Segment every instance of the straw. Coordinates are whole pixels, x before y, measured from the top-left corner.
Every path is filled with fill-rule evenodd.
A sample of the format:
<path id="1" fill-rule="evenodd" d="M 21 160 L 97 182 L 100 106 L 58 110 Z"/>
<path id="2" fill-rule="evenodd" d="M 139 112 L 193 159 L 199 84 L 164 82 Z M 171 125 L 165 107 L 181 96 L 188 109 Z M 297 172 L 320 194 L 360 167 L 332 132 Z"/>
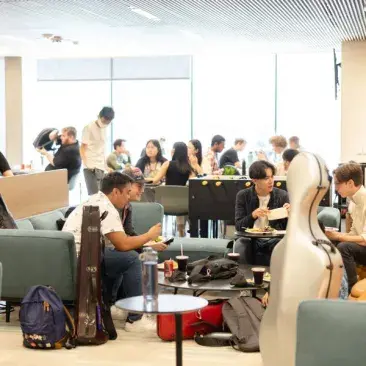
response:
<path id="1" fill-rule="evenodd" d="M 183 256 L 183 244 L 181 241 L 181 256 Z"/>

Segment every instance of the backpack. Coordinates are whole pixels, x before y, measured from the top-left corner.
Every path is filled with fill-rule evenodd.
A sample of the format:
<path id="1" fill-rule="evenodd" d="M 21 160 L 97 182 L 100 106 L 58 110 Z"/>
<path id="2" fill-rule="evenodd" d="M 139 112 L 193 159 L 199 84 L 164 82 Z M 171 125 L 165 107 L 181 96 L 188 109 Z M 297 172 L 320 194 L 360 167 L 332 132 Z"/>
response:
<path id="1" fill-rule="evenodd" d="M 230 333 L 214 333 L 206 335 L 202 335 L 196 334 L 195 339 L 196 343 L 206 346 L 226 346 L 230 345 L 236 350 L 244 352 L 259 352 L 259 330 L 261 321 L 264 313 L 264 309 L 259 301 L 255 298 L 238 296 L 230 299 L 224 304 L 222 310 L 224 322 L 224 330 L 230 331 Z"/>
<path id="2" fill-rule="evenodd" d="M 224 258 L 209 257 L 202 260 L 197 261 L 187 265 L 187 271 L 189 275 L 188 280 L 189 284 L 200 282 L 209 281 L 217 279 L 226 279 L 234 277 L 237 273 L 238 268 L 238 264 L 237 262 Z"/>
<path id="3" fill-rule="evenodd" d="M 55 291 L 49 287 L 40 285 L 38 286 L 32 286 L 22 301 L 20 309 L 20 322 L 23 335 L 23 345 L 28 348 L 37 349 L 59 349 L 63 347 L 70 349 L 75 347 L 75 327 L 74 322 L 70 314 L 63 304 L 61 299 Z"/>

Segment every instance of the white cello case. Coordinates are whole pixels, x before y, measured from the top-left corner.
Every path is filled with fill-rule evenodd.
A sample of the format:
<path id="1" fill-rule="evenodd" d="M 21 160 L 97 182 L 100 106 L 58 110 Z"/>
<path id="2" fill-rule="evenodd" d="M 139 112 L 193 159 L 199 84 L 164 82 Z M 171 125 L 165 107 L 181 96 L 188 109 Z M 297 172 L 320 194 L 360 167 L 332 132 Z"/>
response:
<path id="1" fill-rule="evenodd" d="M 269 305 L 262 320 L 260 331 L 260 349 L 264 366 L 295 366 L 296 339 L 296 321 L 298 306 L 301 301 L 309 299 L 324 298 L 338 298 L 343 272 L 343 262 L 340 254 L 329 241 L 319 227 L 317 216 L 317 209 L 320 202 L 329 187 L 328 172 L 322 159 L 319 156 L 305 152 L 297 155 L 290 166 L 287 178 L 287 187 L 290 197 L 291 209 L 285 237 L 278 244 L 273 251 L 270 268 L 271 278 Z"/>

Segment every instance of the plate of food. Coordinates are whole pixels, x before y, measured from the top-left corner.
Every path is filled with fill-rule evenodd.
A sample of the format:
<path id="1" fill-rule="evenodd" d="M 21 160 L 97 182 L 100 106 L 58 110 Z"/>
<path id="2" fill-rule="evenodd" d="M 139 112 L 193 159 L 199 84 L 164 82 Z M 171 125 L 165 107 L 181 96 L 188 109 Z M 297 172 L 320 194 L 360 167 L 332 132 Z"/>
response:
<path id="1" fill-rule="evenodd" d="M 263 228 L 247 228 L 246 227 L 245 232 L 252 234 L 256 234 L 260 235 L 267 234 L 273 234 L 277 232 L 277 230 L 269 226 L 267 226 Z"/>

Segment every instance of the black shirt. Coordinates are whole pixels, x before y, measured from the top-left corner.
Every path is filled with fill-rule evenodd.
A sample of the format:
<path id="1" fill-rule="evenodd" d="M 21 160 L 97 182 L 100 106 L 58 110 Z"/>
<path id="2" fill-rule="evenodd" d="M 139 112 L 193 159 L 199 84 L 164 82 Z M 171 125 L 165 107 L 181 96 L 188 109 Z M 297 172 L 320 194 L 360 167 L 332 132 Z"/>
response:
<path id="1" fill-rule="evenodd" d="M 185 186 L 189 178 L 190 174 L 190 172 L 183 173 L 179 171 L 176 161 L 170 161 L 169 164 L 166 175 L 166 185 L 170 185 Z"/>
<path id="2" fill-rule="evenodd" d="M 220 159 L 220 163 L 219 164 L 220 168 L 222 168 L 227 165 L 231 165 L 235 166 L 235 163 L 239 162 L 238 154 L 236 150 L 233 148 L 231 148 L 222 154 L 222 155 Z"/>
<path id="3" fill-rule="evenodd" d="M 11 169 L 7 160 L 4 155 L 0 152 L 0 173 L 2 174 L 7 171 Z"/>
<path id="4" fill-rule="evenodd" d="M 79 142 L 74 142 L 76 143 L 65 145 L 61 145 L 57 152 L 55 153 L 53 163 L 48 165 L 45 170 L 47 171 L 61 169 L 67 169 L 68 173 L 68 183 L 71 178 L 75 175 L 79 173 L 81 166 L 81 160 L 79 146 Z"/>

